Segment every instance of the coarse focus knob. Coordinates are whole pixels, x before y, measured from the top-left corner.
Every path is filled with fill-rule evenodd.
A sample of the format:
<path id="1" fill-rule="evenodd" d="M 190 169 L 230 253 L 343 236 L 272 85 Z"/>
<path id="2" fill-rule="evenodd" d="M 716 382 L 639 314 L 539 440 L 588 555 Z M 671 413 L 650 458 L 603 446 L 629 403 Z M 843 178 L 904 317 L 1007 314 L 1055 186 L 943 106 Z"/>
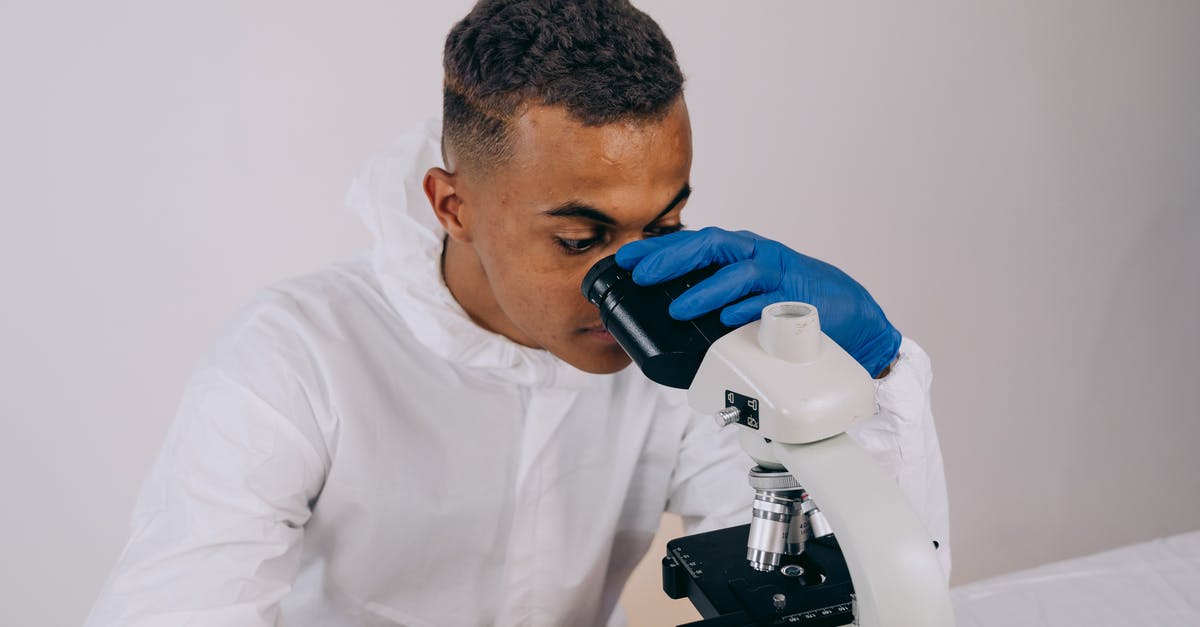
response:
<path id="1" fill-rule="evenodd" d="M 758 334 L 758 342 L 762 349 L 770 355 L 792 363 L 812 363 L 820 357 L 822 336 L 820 328 L 818 311 L 813 305 L 797 302 L 782 302 L 769 305 L 763 309 Z"/>
<path id="2" fill-rule="evenodd" d="M 726 407 L 716 413 L 715 418 L 717 425 L 722 428 L 734 423 L 738 422 L 740 415 L 740 409 L 736 407 Z"/>

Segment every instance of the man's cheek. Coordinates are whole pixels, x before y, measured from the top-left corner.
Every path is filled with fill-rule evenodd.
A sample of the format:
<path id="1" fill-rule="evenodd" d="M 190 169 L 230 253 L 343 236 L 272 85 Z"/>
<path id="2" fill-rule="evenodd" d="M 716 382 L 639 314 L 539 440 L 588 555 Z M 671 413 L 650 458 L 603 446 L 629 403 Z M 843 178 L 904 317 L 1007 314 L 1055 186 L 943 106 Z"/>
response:
<path id="1" fill-rule="evenodd" d="M 543 323 L 550 327 L 559 327 L 573 325 L 576 321 L 578 307 L 582 298 L 578 288 L 563 280 L 563 275 L 538 277 L 536 286 L 532 286 L 529 295 Z"/>

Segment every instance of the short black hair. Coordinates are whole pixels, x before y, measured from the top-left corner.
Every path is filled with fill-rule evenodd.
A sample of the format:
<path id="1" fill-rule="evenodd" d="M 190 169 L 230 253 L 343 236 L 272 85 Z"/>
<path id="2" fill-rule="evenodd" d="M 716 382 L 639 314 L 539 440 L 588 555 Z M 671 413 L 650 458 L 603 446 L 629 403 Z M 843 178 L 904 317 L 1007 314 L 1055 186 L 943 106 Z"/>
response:
<path id="1" fill-rule="evenodd" d="M 508 155 L 511 122 L 527 104 L 563 106 L 571 116 L 586 125 L 602 125 L 620 121 L 653 121 L 663 119 L 682 92 L 684 79 L 671 44 L 655 21 L 625 0 L 482 0 L 448 32 L 444 50 L 443 148 L 450 148 L 459 159 L 486 167 L 499 162 Z"/>

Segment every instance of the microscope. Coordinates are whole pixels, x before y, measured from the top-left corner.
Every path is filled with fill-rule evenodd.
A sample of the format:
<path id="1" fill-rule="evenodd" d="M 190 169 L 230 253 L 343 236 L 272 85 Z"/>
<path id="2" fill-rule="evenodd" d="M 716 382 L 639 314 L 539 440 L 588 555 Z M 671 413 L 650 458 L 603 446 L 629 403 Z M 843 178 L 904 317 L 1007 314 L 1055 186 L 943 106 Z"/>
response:
<path id="1" fill-rule="evenodd" d="M 749 524 L 672 540 L 663 559 L 663 590 L 674 599 L 689 598 L 704 619 L 681 627 L 743 627 L 772 625 L 894 627 L 951 627 L 954 623 L 947 584 L 928 532 L 894 481 L 844 432 L 857 420 L 875 413 L 874 386 L 869 374 L 837 344 L 821 332 L 817 308 L 800 302 L 781 302 L 764 307 L 760 320 L 734 329 L 723 325 L 717 311 L 692 321 L 673 320 L 667 312 L 670 302 L 717 270 L 713 266 L 655 286 L 637 286 L 611 255 L 594 264 L 581 285 L 586 298 L 600 309 L 602 323 L 648 377 L 661 384 L 686 390 L 693 409 L 711 415 L 725 429 L 736 429 L 739 442 L 753 462 L 747 480 L 755 495 Z"/>

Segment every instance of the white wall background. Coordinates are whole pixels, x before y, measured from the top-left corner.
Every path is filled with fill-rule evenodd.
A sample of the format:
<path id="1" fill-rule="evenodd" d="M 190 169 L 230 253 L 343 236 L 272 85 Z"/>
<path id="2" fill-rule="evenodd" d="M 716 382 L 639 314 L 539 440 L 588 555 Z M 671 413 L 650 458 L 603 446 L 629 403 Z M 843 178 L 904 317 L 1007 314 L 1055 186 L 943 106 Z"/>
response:
<path id="1" fill-rule="evenodd" d="M 949 475 L 957 582 L 1200 527 L 1200 410 L 1195 399 L 1200 351 L 1200 4 L 1193 0 L 1126 2 L 1116 0 L 706 3 L 641 1 L 672 37 L 686 72 L 697 145 L 690 223 L 755 229 L 841 266 L 868 286 L 903 331 L 921 341 L 934 357 L 936 411 Z M 262 284 L 319 267 L 367 245 L 366 235 L 340 200 L 360 164 L 439 106 L 441 40 L 470 2 L 11 2 L 0 5 L 0 375 L 0 475 L 5 479 L 0 524 L 0 624 L 78 625 L 120 549 L 133 497 L 163 435 L 189 370 L 223 321 Z"/>

